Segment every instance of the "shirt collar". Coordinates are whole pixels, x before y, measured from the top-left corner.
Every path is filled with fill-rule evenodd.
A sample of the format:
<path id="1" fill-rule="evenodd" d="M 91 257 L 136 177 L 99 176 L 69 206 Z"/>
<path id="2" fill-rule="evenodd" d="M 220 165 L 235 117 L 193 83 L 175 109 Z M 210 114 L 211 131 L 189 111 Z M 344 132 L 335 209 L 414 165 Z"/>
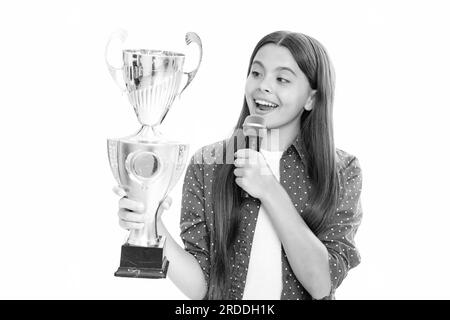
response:
<path id="1" fill-rule="evenodd" d="M 292 144 L 287 150 L 287 154 L 291 154 L 292 151 L 295 150 L 299 156 L 301 161 L 306 165 L 305 159 L 306 159 L 303 148 L 300 134 L 298 134 L 296 138 Z"/>
<path id="2" fill-rule="evenodd" d="M 300 135 L 297 135 L 297 136 L 292 145 L 293 145 L 299 155 L 302 153 L 301 142 L 301 140 Z"/>

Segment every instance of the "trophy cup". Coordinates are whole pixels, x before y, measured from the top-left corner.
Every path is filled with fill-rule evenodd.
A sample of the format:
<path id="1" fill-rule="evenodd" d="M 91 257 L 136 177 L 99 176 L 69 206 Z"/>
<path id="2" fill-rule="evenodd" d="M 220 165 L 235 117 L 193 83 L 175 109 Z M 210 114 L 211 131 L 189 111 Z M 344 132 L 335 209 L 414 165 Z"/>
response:
<path id="1" fill-rule="evenodd" d="M 142 127 L 136 134 L 118 139 L 107 139 L 107 145 L 109 162 L 114 176 L 118 183 L 127 193 L 127 197 L 145 204 L 145 223 L 142 229 L 130 231 L 128 239 L 121 249 L 120 265 L 114 276 L 123 277 L 150 278 L 165 278 L 169 262 L 163 252 L 166 237 L 158 235 L 156 215 L 160 205 L 179 179 L 185 167 L 188 153 L 188 145 L 178 142 L 165 139 L 158 128 L 164 119 L 176 97 L 180 95 L 192 81 L 200 65 L 202 57 L 202 44 L 198 35 L 192 32 L 187 33 L 185 38 L 187 46 L 195 42 L 200 52 L 198 64 L 192 72 L 183 71 L 185 55 L 177 52 L 141 49 L 135 50 L 122 50 L 123 67 L 114 67 L 109 63 L 108 50 L 112 40 L 118 39 L 123 43 L 127 36 L 125 30 L 112 35 L 107 44 L 105 52 L 105 59 L 109 70 L 114 80 L 127 95 L 130 102 Z M 186 83 L 180 91 L 182 79 L 186 75 Z"/>

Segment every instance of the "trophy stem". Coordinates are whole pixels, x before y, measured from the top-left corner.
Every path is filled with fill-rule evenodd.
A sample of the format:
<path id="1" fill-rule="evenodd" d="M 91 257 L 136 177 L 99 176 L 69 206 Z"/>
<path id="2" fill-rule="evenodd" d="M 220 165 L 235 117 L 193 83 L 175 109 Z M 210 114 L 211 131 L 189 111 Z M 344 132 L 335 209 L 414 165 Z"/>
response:
<path id="1" fill-rule="evenodd" d="M 147 247 L 157 246 L 160 238 L 158 234 L 157 227 L 157 213 L 161 204 L 160 203 L 156 212 L 148 212 L 148 215 L 152 216 L 148 221 L 144 222 L 144 227 L 141 229 L 134 229 L 130 231 L 129 236 L 126 243 L 136 246 Z"/>
<path id="2" fill-rule="evenodd" d="M 154 234 L 156 240 L 157 238 L 159 242 L 160 237 L 158 233 L 158 229 L 157 225 L 158 221 L 158 212 L 162 204 L 165 199 L 165 197 L 159 204 L 157 210 L 155 214 L 154 221 Z"/>
<path id="3" fill-rule="evenodd" d="M 144 124 L 143 124 L 141 128 L 139 130 L 134 136 L 133 134 L 133 139 L 136 139 L 141 142 L 149 142 L 157 140 L 159 140 L 161 136 L 161 134 L 158 128 L 160 126 L 156 125 L 152 126 Z"/>

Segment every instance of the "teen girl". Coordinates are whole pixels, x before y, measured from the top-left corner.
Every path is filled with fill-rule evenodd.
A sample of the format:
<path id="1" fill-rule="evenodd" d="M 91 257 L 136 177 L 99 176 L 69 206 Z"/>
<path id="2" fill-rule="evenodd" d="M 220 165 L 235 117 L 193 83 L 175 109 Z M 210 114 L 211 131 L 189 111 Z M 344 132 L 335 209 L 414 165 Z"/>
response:
<path id="1" fill-rule="evenodd" d="M 231 137 L 225 141 L 225 157 L 220 143 L 204 147 L 195 154 L 188 165 L 184 182 L 180 223 L 181 235 L 185 248 L 179 247 L 158 218 L 158 230 L 167 237 L 165 253 L 169 261 L 168 277 L 191 299 L 333 299 L 336 290 L 351 269 L 359 264 L 360 256 L 353 240 L 362 216 L 360 197 L 362 178 L 359 163 L 354 156 L 334 147 L 332 115 L 334 88 L 333 67 L 324 47 L 315 39 L 303 34 L 281 31 L 269 34 L 261 39 L 251 55 L 243 107 L 233 136 L 238 135 L 247 116 L 255 113 L 265 118 L 267 126 L 267 140 L 260 152 L 249 149 L 240 149 L 234 154 Z M 143 227 L 140 204 L 124 197 L 119 200 L 120 225 L 127 229 Z M 163 206 L 166 210 L 170 205 L 170 199 Z M 231 161 L 222 161 L 231 153 Z M 251 197 L 242 197 L 242 189 Z"/>

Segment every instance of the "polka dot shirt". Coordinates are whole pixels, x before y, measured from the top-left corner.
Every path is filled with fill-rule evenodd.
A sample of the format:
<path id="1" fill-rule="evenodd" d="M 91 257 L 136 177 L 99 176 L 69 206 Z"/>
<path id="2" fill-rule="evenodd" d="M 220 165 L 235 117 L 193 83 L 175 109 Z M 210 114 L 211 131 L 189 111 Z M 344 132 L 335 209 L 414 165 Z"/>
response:
<path id="1" fill-rule="evenodd" d="M 334 299 L 335 291 L 346 276 L 348 271 L 360 263 L 360 255 L 355 245 L 354 237 L 362 219 L 362 211 L 360 199 L 362 180 L 361 170 L 357 158 L 341 150 L 337 149 L 337 157 L 339 169 L 340 189 L 340 195 L 337 210 L 323 217 L 315 226 L 307 217 L 308 198 L 311 186 L 298 137 L 293 144 L 284 152 L 280 160 L 280 182 L 288 193 L 296 209 L 318 238 L 327 247 L 332 288 L 329 296 L 324 299 Z M 202 148 L 194 154 L 187 168 L 183 186 L 183 191 L 180 223 L 181 235 L 186 250 L 196 258 L 204 273 L 207 284 L 209 280 L 211 254 L 215 249 L 215 245 L 211 240 L 210 233 L 213 228 L 212 188 L 214 175 L 220 164 L 215 163 L 224 142 L 219 142 Z M 245 200 L 241 210 L 242 218 L 239 233 L 234 246 L 234 255 L 231 262 L 233 270 L 230 277 L 231 285 L 230 299 L 240 300 L 243 296 L 251 249 L 260 203 L 258 199 L 249 198 Z M 280 299 L 299 300 L 308 300 L 313 299 L 297 279 L 291 268 L 285 252 L 282 246 L 282 280 L 283 286 Z"/>

